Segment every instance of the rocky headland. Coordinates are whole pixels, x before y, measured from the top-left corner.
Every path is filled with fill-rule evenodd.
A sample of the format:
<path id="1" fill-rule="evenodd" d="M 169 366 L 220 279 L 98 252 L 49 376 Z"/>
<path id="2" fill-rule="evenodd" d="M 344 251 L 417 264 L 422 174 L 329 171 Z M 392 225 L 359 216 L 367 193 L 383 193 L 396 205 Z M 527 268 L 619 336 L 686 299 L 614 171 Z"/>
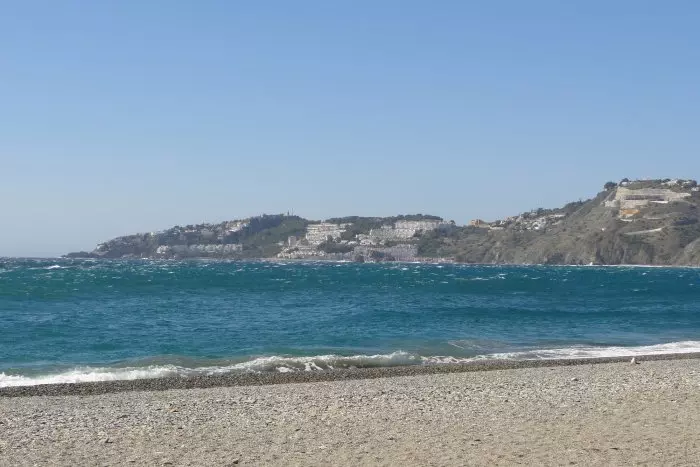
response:
<path id="1" fill-rule="evenodd" d="M 609 181 L 594 198 L 570 203 L 560 208 L 534 210 L 494 221 L 474 219 L 464 226 L 435 216 L 422 214 L 387 217 L 368 217 L 354 216 L 315 221 L 292 215 L 265 215 L 213 224 L 178 226 L 162 231 L 123 236 L 98 245 L 92 252 L 69 253 L 68 257 L 185 259 L 190 258 L 265 259 L 319 259 L 367 262 L 398 261 L 442 261 L 487 264 L 591 264 L 608 265 L 631 264 L 699 266 L 700 262 L 700 190 L 696 181 L 680 179 L 632 180 L 624 179 L 617 183 Z"/>

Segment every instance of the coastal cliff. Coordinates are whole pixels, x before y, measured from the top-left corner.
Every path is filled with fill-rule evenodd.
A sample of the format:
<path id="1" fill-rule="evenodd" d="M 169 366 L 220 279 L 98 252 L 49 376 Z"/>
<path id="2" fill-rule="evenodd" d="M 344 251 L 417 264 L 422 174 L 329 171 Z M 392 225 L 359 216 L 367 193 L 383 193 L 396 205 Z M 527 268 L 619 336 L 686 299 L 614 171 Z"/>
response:
<path id="1" fill-rule="evenodd" d="M 209 258 L 254 259 L 258 258 L 346 260 L 363 262 L 436 260 L 488 264 L 601 264 L 700 265 L 700 192 L 694 180 L 623 180 L 618 183 L 608 182 L 600 193 L 592 199 L 570 203 L 560 208 L 539 209 L 491 222 L 475 219 L 463 226 L 436 216 L 419 214 L 390 217 L 348 217 L 314 221 L 291 215 L 267 215 L 213 224 L 179 226 L 163 231 L 119 237 L 99 245 L 91 252 L 70 253 L 68 257 L 121 258 Z"/>
<path id="2" fill-rule="evenodd" d="M 488 263 L 567 264 L 601 264 L 700 265 L 700 226 L 698 222 L 700 197 L 695 180 L 644 180 L 635 182 L 624 181 L 619 184 L 606 184 L 606 189 L 590 200 L 580 203 L 559 219 L 554 213 L 542 217 L 530 212 L 529 219 L 537 228 L 523 231 L 507 227 L 501 230 L 477 229 L 463 232 L 450 241 L 443 242 L 442 252 L 451 251 L 459 261 Z"/>

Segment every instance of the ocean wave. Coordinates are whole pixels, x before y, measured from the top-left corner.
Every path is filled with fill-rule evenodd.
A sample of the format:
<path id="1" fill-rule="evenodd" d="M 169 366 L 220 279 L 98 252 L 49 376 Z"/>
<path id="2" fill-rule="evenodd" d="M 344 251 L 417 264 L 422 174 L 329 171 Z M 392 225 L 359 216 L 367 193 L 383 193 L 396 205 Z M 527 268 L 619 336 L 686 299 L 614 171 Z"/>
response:
<path id="1" fill-rule="evenodd" d="M 138 368 L 111 368 L 107 367 L 101 368 L 82 367 L 73 369 L 69 371 L 61 373 L 32 376 L 16 375 L 7 375 L 4 373 L 0 373 L 0 387 L 29 386 L 48 384 L 57 384 L 125 380 L 147 379 L 174 376 L 180 375 L 183 369 L 169 365 L 164 366 L 154 366 Z"/>
<path id="2" fill-rule="evenodd" d="M 570 359 L 602 358 L 609 357 L 627 357 L 647 355 L 679 354 L 700 352 L 700 341 L 683 341 L 663 344 L 631 347 L 615 346 L 602 347 L 584 346 L 576 346 L 552 349 L 541 349 L 522 351 L 486 354 L 460 360 L 460 362 L 475 361 L 488 359 L 499 360 L 537 360 Z M 445 363 L 439 359 L 436 363 Z"/>
<path id="3" fill-rule="evenodd" d="M 0 388 L 4 387 L 70 383 L 147 379 L 170 377 L 210 376 L 231 373 L 297 372 L 302 371 L 321 371 L 338 369 L 401 366 L 421 364 L 421 357 L 400 351 L 382 355 L 359 355 L 351 356 L 325 355 L 302 357 L 292 357 L 276 356 L 262 357 L 229 365 L 198 367 L 189 367 L 171 364 L 163 365 L 150 365 L 138 367 L 79 367 L 66 372 L 34 376 L 0 374 Z"/>
<path id="4" fill-rule="evenodd" d="M 552 349 L 542 349 L 486 354 L 469 357 L 445 356 L 421 356 L 401 351 L 386 354 L 345 356 L 335 355 L 326 355 L 297 357 L 277 356 L 259 357 L 247 361 L 215 366 L 193 367 L 171 364 L 155 364 L 144 366 L 118 367 L 78 367 L 65 372 L 33 376 L 0 374 L 0 388 L 17 386 L 126 380 L 149 379 L 168 377 L 212 376 L 230 373 L 301 372 L 323 371 L 339 369 L 466 363 L 470 363 L 488 360 L 506 360 L 513 361 L 626 357 L 647 355 L 678 354 L 700 352 L 700 341 L 684 341 L 655 345 L 631 347 L 612 346 L 606 347 L 576 346 Z"/>

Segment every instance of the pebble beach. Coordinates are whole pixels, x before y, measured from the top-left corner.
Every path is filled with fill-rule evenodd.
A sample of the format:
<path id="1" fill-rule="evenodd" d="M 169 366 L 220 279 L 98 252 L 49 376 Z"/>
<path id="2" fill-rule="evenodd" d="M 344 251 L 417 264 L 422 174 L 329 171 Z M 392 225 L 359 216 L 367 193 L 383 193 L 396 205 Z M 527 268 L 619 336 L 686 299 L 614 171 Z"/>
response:
<path id="1" fill-rule="evenodd" d="M 443 371 L 400 375 L 400 369 L 359 379 L 347 375 L 309 382 L 277 381 L 273 384 L 235 385 L 173 389 L 152 386 L 158 382 L 104 383 L 100 385 L 60 385 L 0 390 L 0 466 L 47 465 L 207 465 L 481 465 L 700 465 L 700 360 L 694 358 L 641 360 L 640 365 L 627 362 L 583 362 L 514 368 L 491 367 L 489 371 Z"/>

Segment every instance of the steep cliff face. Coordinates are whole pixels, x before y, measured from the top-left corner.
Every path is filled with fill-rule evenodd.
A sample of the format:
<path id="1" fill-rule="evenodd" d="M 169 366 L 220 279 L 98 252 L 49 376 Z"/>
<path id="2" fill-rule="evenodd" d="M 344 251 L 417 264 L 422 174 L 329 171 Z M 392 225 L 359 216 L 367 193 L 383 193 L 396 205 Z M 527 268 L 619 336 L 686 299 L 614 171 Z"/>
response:
<path id="1" fill-rule="evenodd" d="M 684 248 L 682 252 L 676 259 L 676 264 L 689 265 L 700 265 L 700 238 L 699 238 L 689 244 Z"/>

